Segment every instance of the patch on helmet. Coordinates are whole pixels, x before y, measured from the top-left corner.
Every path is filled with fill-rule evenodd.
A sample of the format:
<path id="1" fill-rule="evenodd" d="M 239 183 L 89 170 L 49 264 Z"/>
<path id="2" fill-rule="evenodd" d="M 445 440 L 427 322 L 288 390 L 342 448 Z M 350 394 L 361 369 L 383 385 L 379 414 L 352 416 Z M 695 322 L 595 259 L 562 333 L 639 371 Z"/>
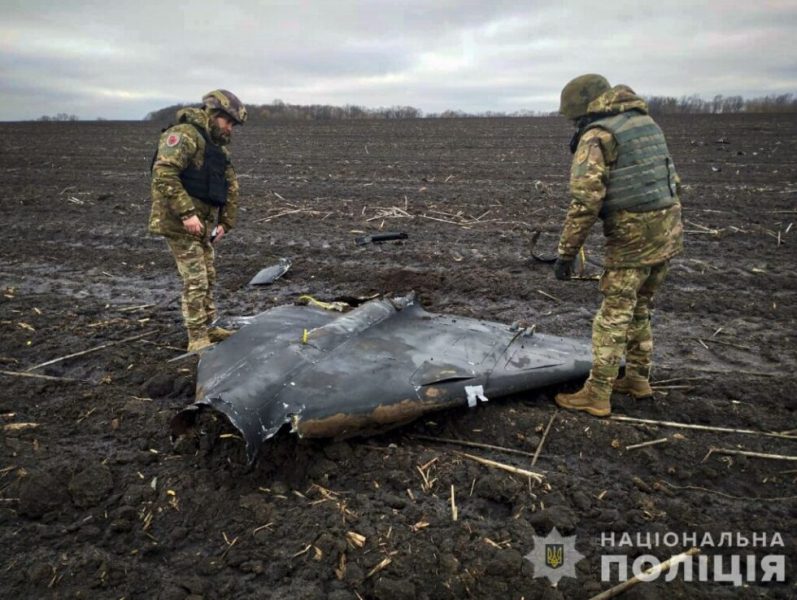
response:
<path id="1" fill-rule="evenodd" d="M 166 141 L 166 145 L 169 147 L 173 147 L 178 145 L 180 141 L 181 137 L 180 135 L 176 133 L 172 133 L 167 137 Z"/>

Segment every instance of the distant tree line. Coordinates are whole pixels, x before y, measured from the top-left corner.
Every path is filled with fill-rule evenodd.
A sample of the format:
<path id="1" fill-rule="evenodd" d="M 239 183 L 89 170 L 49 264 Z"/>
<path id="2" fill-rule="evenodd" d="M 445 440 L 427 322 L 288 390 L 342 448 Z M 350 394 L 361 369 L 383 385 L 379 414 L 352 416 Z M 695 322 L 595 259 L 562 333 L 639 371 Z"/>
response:
<path id="1" fill-rule="evenodd" d="M 557 113 L 523 110 L 508 113 L 495 111 L 488 111 L 477 113 L 470 113 L 458 110 L 448 110 L 437 113 L 424 114 L 422 110 L 411 106 L 397 106 L 374 108 L 352 105 L 337 106 L 327 105 L 302 105 L 285 103 L 281 100 L 275 100 L 271 103 L 262 105 L 247 105 L 250 120 L 257 121 L 266 119 L 273 120 L 333 120 L 366 119 L 406 119 L 429 118 L 477 118 L 547 116 Z M 149 113 L 144 119 L 159 122 L 172 121 L 176 112 L 182 108 L 201 106 L 198 104 L 176 104 Z"/>
<path id="2" fill-rule="evenodd" d="M 423 112 L 419 109 L 409 106 L 398 106 L 374 108 L 369 108 L 353 105 L 336 106 L 330 105 L 302 105 L 285 103 L 281 100 L 275 100 L 271 104 L 255 105 L 247 105 L 249 119 L 255 121 L 266 120 L 337 120 L 360 119 L 411 119 L 423 117 Z M 156 121 L 172 121 L 176 112 L 182 108 L 191 107 L 199 107 L 199 104 L 178 104 L 154 111 L 148 114 L 144 119 Z"/>
<path id="3" fill-rule="evenodd" d="M 354 105 L 335 106 L 329 105 L 299 105 L 286 103 L 281 100 L 275 100 L 270 104 L 250 107 L 250 116 L 268 119 L 285 120 L 336 120 L 359 119 L 409 119 L 420 118 L 424 115 L 421 110 L 410 106 L 398 106 L 374 108 L 370 108 Z"/>
<path id="4" fill-rule="evenodd" d="M 399 106 L 372 108 L 354 105 L 335 106 L 331 105 L 303 105 L 286 103 L 281 100 L 274 100 L 271 104 L 248 105 L 249 116 L 255 122 L 263 120 L 336 120 L 359 119 L 476 118 L 557 116 L 557 111 L 543 111 L 521 110 L 512 112 L 488 111 L 472 113 L 459 110 L 448 110 L 424 115 L 423 110 L 410 106 Z M 741 96 L 727 96 L 717 95 L 710 99 L 704 99 L 697 95 L 676 97 L 654 96 L 645 98 L 651 113 L 658 114 L 783 113 L 797 113 L 797 98 L 791 93 L 746 99 Z M 167 123 L 173 121 L 175 114 L 179 109 L 191 106 L 198 108 L 199 104 L 176 104 L 149 113 L 144 120 Z M 35 120 L 42 122 L 79 121 L 78 115 L 64 113 L 44 115 Z M 99 122 L 105 119 L 97 118 Z"/>
<path id="5" fill-rule="evenodd" d="M 423 110 L 410 106 L 399 106 L 372 108 L 354 105 L 335 106 L 329 105 L 308 105 L 290 104 L 278 99 L 269 104 L 247 106 L 251 120 L 255 121 L 268 120 L 338 120 L 361 119 L 473 118 L 556 116 L 558 112 L 522 110 L 512 112 L 488 111 L 472 113 L 460 110 L 447 110 L 424 115 Z M 711 99 L 704 99 L 697 95 L 677 97 L 656 96 L 645 98 L 652 114 L 760 113 L 797 113 L 797 100 L 792 93 L 747 99 L 740 96 L 726 96 L 718 95 Z M 179 109 L 199 104 L 177 104 L 151 112 L 146 117 L 146 121 L 171 122 Z M 57 117 L 43 118 L 39 120 L 65 120 Z"/>
<path id="6" fill-rule="evenodd" d="M 74 121 L 78 121 L 79 119 L 77 115 L 64 113 L 60 113 L 51 116 L 49 115 L 43 115 L 37 119 L 37 121 L 46 122 L 55 122 Z"/>
<path id="7" fill-rule="evenodd" d="M 792 94 L 781 94 L 749 99 L 745 99 L 741 96 L 728 96 L 716 95 L 713 99 L 707 100 L 695 95 L 678 98 L 656 96 L 645 99 L 652 114 L 702 114 L 710 113 L 714 114 L 729 113 L 792 113 L 797 112 L 797 98 Z"/>
<path id="8" fill-rule="evenodd" d="M 448 110 L 438 113 L 428 113 L 425 118 L 501 118 L 554 116 L 558 115 L 558 111 L 535 111 L 524 109 L 512 112 L 494 111 L 489 111 L 470 113 L 459 110 Z"/>

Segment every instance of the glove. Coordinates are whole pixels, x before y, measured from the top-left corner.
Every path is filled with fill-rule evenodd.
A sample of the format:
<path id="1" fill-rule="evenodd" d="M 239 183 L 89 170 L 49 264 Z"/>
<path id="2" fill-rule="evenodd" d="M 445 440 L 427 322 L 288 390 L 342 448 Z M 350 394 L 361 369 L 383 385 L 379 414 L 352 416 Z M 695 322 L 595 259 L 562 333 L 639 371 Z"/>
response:
<path id="1" fill-rule="evenodd" d="M 564 281 L 572 278 L 574 259 L 567 259 L 560 257 L 558 257 L 555 262 L 553 267 L 556 279 Z"/>

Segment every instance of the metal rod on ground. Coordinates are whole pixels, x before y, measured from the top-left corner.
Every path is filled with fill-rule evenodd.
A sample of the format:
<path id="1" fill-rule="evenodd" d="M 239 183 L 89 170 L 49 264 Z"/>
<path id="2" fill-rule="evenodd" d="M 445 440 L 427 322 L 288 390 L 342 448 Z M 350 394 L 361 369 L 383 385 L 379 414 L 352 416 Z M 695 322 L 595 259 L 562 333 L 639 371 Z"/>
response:
<path id="1" fill-rule="evenodd" d="M 85 355 L 115 345 L 122 343 L 136 340 L 153 334 L 156 332 L 149 332 L 133 336 L 132 336 L 119 340 L 110 342 L 79 352 L 59 357 L 30 367 L 25 371 L 32 371 L 42 367 L 57 363 L 67 359 Z"/>
<path id="2" fill-rule="evenodd" d="M 617 415 L 609 416 L 610 420 L 626 422 L 638 423 L 689 429 L 718 432 L 748 434 L 787 439 L 797 440 L 797 436 L 785 435 L 778 433 L 741 429 L 726 428 L 665 421 L 660 421 L 636 418 Z"/>
<path id="3" fill-rule="evenodd" d="M 542 290 L 537 290 L 538 293 L 544 296 L 557 302 L 562 302 L 562 300 Z"/>
<path id="4" fill-rule="evenodd" d="M 715 369 L 698 367 L 684 366 L 656 365 L 656 368 L 666 370 L 678 370 L 718 374 L 732 375 L 746 375 L 766 377 L 778 377 L 783 374 L 778 373 L 770 373 L 755 371 L 736 369 L 731 370 L 727 369 Z"/>
<path id="5" fill-rule="evenodd" d="M 497 468 L 515 474 L 526 476 L 534 479 L 540 484 L 544 478 L 543 474 L 523 469 L 495 461 L 487 459 L 466 453 L 458 452 L 456 453 L 460 455 L 490 467 Z"/>
<path id="6" fill-rule="evenodd" d="M 156 304 L 142 304 L 142 305 L 122 307 L 117 309 L 118 312 L 134 312 L 148 308 L 156 307 Z"/>
<path id="7" fill-rule="evenodd" d="M 10 376 L 32 378 L 52 381 L 71 382 L 80 382 L 81 380 L 71 378 L 50 376 L 31 373 L 23 372 L 0 370 L 0 374 Z"/>
<path id="8" fill-rule="evenodd" d="M 455 488 L 453 484 L 451 484 L 451 495 L 450 500 L 451 504 L 452 520 L 457 522 L 458 518 L 458 510 L 456 505 L 455 496 Z"/>
<path id="9" fill-rule="evenodd" d="M 157 303 L 152 306 L 144 315 L 153 315 L 161 309 L 166 307 L 175 301 L 181 298 L 181 294 L 177 294 L 163 299 Z"/>
<path id="10" fill-rule="evenodd" d="M 654 390 L 666 390 L 687 389 L 691 389 L 695 386 L 689 385 L 683 385 L 679 384 L 673 385 L 659 385 L 657 384 L 650 387 Z"/>
<path id="11" fill-rule="evenodd" d="M 668 571 L 671 567 L 676 566 L 685 561 L 690 557 L 700 552 L 699 548 L 691 548 L 685 552 L 674 556 L 667 560 L 646 570 L 642 573 L 631 578 L 601 593 L 591 597 L 589 600 L 606 600 L 617 596 L 626 590 L 645 580 L 652 580 L 658 577 L 662 573 Z"/>
<path id="12" fill-rule="evenodd" d="M 155 342 L 148 340 L 139 340 L 143 343 L 155 346 L 162 349 L 168 349 L 182 353 L 186 352 L 184 348 L 163 344 L 159 344 Z"/>
<path id="13" fill-rule="evenodd" d="M 739 450 L 718 448 L 712 447 L 701 463 L 706 461 L 711 454 L 715 453 L 729 455 L 738 455 L 765 459 L 780 460 L 797 461 L 797 456 L 782 455 Z"/>
<path id="14" fill-rule="evenodd" d="M 705 341 L 712 343 L 728 346 L 748 351 L 752 351 L 752 347 L 733 343 L 722 340 L 707 338 Z"/>
<path id="15" fill-rule="evenodd" d="M 552 425 L 557 413 L 555 411 L 551 416 L 547 425 L 545 429 L 542 437 L 536 449 L 532 459 L 531 466 L 535 465 L 538 459 L 540 453 L 545 442 Z"/>
<path id="16" fill-rule="evenodd" d="M 27 430 L 36 429 L 39 427 L 39 423 L 27 422 L 15 422 L 3 425 L 2 429 L 5 431 L 23 431 Z"/>
<path id="17" fill-rule="evenodd" d="M 777 497 L 752 497 L 736 496 L 715 490 L 698 486 L 678 486 L 663 480 L 659 480 L 657 484 L 659 483 L 675 490 L 684 490 L 715 494 L 724 497 L 736 500 L 742 500 L 759 502 L 768 501 L 780 501 L 797 499 L 797 496 Z"/>
<path id="18" fill-rule="evenodd" d="M 705 377 L 693 377 L 689 378 L 681 377 L 677 377 L 669 379 L 662 380 L 658 380 L 654 382 L 655 385 L 666 384 L 677 382 L 688 381 L 705 381 L 709 379 Z"/>
<path id="19" fill-rule="evenodd" d="M 408 436 L 414 439 L 455 444 L 486 449 L 494 450 L 502 452 L 522 455 L 532 457 L 532 453 L 505 447 L 482 443 L 456 439 L 413 434 L 413 435 Z"/>
<path id="20" fill-rule="evenodd" d="M 655 445 L 667 442 L 670 440 L 666 437 L 662 438 L 645 442 L 640 443 L 627 446 L 625 448 L 626 451 Z"/>

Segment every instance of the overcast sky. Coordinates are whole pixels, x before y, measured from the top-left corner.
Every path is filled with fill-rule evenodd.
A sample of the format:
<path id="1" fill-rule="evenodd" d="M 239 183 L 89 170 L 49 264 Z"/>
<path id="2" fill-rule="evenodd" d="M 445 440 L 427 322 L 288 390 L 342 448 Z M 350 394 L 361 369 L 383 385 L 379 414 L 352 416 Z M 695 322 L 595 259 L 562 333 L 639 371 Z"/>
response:
<path id="1" fill-rule="evenodd" d="M 232 89 L 245 103 L 264 104 L 279 98 L 287 103 L 380 106 L 411 105 L 427 113 L 455 109 L 471 112 L 557 109 L 560 89 L 571 78 L 590 71 L 604 74 L 612 84 L 626 83 L 643 95 L 741 95 L 748 97 L 797 92 L 797 0 L 663 0 L 655 1 L 389 0 L 192 1 L 146 0 L 0 0 L 0 120 L 21 120 L 59 113 L 75 114 L 82 119 L 142 119 L 148 112 L 177 103 L 198 101 L 205 92 L 218 87 Z"/>

